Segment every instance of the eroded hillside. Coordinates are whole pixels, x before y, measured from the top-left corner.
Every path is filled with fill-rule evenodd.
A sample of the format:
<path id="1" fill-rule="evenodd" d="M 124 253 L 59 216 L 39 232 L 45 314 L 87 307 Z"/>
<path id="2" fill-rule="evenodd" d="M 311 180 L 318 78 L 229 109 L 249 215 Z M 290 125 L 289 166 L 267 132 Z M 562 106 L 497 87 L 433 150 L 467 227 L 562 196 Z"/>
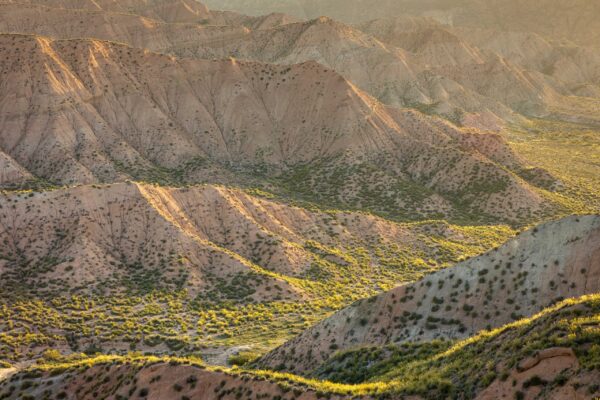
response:
<path id="1" fill-rule="evenodd" d="M 600 297 L 599 139 L 600 69 L 596 17 L 600 11 L 593 2 L 444 0 L 356 1 L 243 2 L 244 9 L 292 12 L 250 16 L 233 11 L 216 11 L 195 0 L 0 0 L 0 399 L 264 399 L 513 399 L 521 400 L 594 398 L 600 395 Z M 216 8 L 235 8 L 236 0 L 224 0 Z"/>
<path id="2" fill-rule="evenodd" d="M 285 66 L 249 62 L 179 59 L 117 44 L 93 40 L 57 40 L 25 35 L 1 35 L 0 39 L 8 55 L 1 61 L 0 70 L 6 77 L 1 100 L 3 135 L 0 145 L 4 152 L 32 174 L 51 182 L 66 184 L 122 181 L 129 178 L 154 180 L 157 175 L 175 177 L 181 182 L 214 181 L 232 171 L 259 179 L 276 177 L 284 181 L 305 167 L 314 168 L 317 182 L 307 187 L 318 191 L 318 182 L 326 182 L 331 171 L 363 170 L 374 184 L 390 182 L 397 212 L 431 215 L 469 213 L 514 221 L 542 216 L 551 205 L 537 189 L 520 177 L 527 167 L 496 135 L 461 129 L 439 119 L 408 110 L 392 108 L 382 105 L 335 72 L 314 62 Z M 336 200 L 356 207 L 367 200 L 353 180 L 334 184 Z M 325 163 L 326 171 L 320 174 L 316 170 Z"/>
<path id="3" fill-rule="evenodd" d="M 595 122 L 596 114 L 573 107 L 573 99 L 597 105 L 600 92 L 597 85 L 600 68 L 600 54 L 597 49 L 550 42 L 537 34 L 447 27 L 432 19 L 400 17 L 372 21 L 353 27 L 323 17 L 304 23 L 272 15 L 251 23 L 234 21 L 225 26 L 203 25 L 196 23 L 174 24 L 133 15 L 103 11 L 51 8 L 35 4 L 4 3 L 0 5 L 4 18 L 0 20 L 0 28 L 7 32 L 47 35 L 58 38 L 91 37 L 128 43 L 133 46 L 186 57 L 218 59 L 232 57 L 286 65 L 314 61 L 333 69 L 384 103 L 396 106 L 414 107 L 426 112 L 442 115 L 456 123 L 498 129 L 507 123 L 520 121 L 520 114 Z"/>
<path id="4" fill-rule="evenodd" d="M 530 316 L 558 300 L 597 292 L 600 284 L 600 216 L 577 216 L 546 224 L 523 233 L 496 249 L 451 268 L 430 275 L 418 282 L 399 287 L 387 293 L 359 302 L 327 319 L 261 359 L 261 365 L 297 372 L 307 372 L 329 358 L 337 351 L 369 344 L 381 345 L 468 337 L 481 330 L 497 327 L 525 316 Z"/>
<path id="5" fill-rule="evenodd" d="M 256 15 L 274 11 L 292 14 L 302 18 L 312 18 L 325 15 L 348 22 L 363 22 L 367 20 L 399 15 L 428 16 L 450 26 L 464 26 L 499 29 L 507 31 L 526 31 L 533 32 L 559 40 L 567 39 L 579 44 L 597 46 L 600 30 L 597 17 L 600 12 L 600 6 L 596 2 L 584 0 L 542 0 L 537 2 L 514 0 L 435 0 L 431 1 L 411 0 L 377 0 L 377 7 L 370 7 L 362 0 L 343 1 L 339 0 L 326 0 L 322 1 L 306 0 L 265 1 L 260 0 L 206 0 L 206 4 L 213 8 L 237 10 L 241 12 Z"/>
<path id="6" fill-rule="evenodd" d="M 253 17 L 233 12 L 226 12 L 209 10 L 207 6 L 195 0 L 129 0 L 123 1 L 97 0 L 2 0 L 3 4 L 18 5 L 24 14 L 35 12 L 52 12 L 51 9 L 60 10 L 63 16 L 76 15 L 82 16 L 86 10 L 95 13 L 97 17 L 102 13 L 108 13 L 113 14 L 110 19 L 114 23 L 116 18 L 124 21 L 133 16 L 143 17 L 148 24 L 152 26 L 153 22 L 147 19 L 167 23 L 205 25 L 237 25 L 255 28 L 266 27 L 295 20 L 294 18 L 283 14 L 275 14 L 267 13 L 263 16 Z M 63 19 L 67 24 L 76 26 L 71 19 Z M 117 31 L 126 27 L 113 25 Z M 123 14 L 116 17 L 114 14 Z"/>
<path id="7" fill-rule="evenodd" d="M 237 189 L 209 185 L 186 188 L 167 188 L 144 184 L 124 183 L 112 185 L 96 185 L 49 191 L 6 194 L 0 199 L 0 270 L 2 299 L 0 348 L 4 357 L 20 359 L 37 354 L 52 344 L 68 352 L 89 348 L 125 349 L 131 346 L 156 351 L 197 349 L 201 344 L 218 342 L 265 347 L 269 340 L 283 338 L 330 312 L 360 298 L 393 287 L 400 281 L 412 281 L 431 271 L 448 266 L 467 254 L 474 255 L 504 240 L 512 232 L 508 227 L 465 228 L 438 222 L 398 224 L 363 213 L 311 211 Z M 264 344 L 256 337 L 267 336 Z"/>

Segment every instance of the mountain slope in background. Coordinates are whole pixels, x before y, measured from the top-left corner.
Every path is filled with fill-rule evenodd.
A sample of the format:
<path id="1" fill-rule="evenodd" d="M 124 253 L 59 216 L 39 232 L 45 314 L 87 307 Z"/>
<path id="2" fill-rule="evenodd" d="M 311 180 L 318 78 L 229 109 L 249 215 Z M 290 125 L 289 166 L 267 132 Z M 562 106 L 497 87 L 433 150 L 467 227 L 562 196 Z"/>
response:
<path id="1" fill-rule="evenodd" d="M 411 52 L 424 64 L 436 66 L 432 71 L 453 79 L 471 90 L 482 93 L 525 114 L 552 116 L 553 118 L 579 120 L 583 122 L 594 120 L 593 113 L 585 113 L 586 104 L 597 104 L 600 75 L 600 51 L 595 48 L 562 43 L 541 36 L 535 33 L 446 26 L 430 18 L 400 16 L 366 22 L 357 26 L 360 30 L 371 34 L 380 40 Z M 518 81 L 533 83 L 537 91 L 530 97 L 523 96 L 531 89 L 525 82 L 518 85 Z M 575 98 L 580 105 L 573 106 Z"/>
<path id="2" fill-rule="evenodd" d="M 3 0 L 2 4 L 10 4 L 44 6 L 65 11 L 66 16 L 70 12 L 80 12 L 84 10 L 88 11 L 117 13 L 134 15 L 166 23 L 184 23 L 206 25 L 242 25 L 255 28 L 296 20 L 294 18 L 281 14 L 269 14 L 258 17 L 252 17 L 232 12 L 211 11 L 205 5 L 195 0 L 128 0 L 124 1 L 102 0 L 53 0 L 49 1 L 31 0 Z"/>
<path id="3" fill-rule="evenodd" d="M 280 66 L 234 61 L 182 60 L 112 43 L 93 40 L 57 40 L 25 35 L 1 35 L 0 41 L 7 55 L 0 63 L 0 71 L 6 78 L 0 101 L 0 125 L 7 134 L 1 138 L 0 149 L 37 177 L 65 184 L 121 181 L 160 168 L 192 175 L 191 181 L 202 179 L 193 177 L 194 166 L 209 164 L 218 169 L 265 166 L 277 172 L 316 161 L 336 160 L 338 170 L 369 161 L 381 171 L 421 189 L 423 196 L 407 207 L 427 213 L 422 204 L 445 201 L 450 214 L 457 203 L 464 208 L 513 220 L 545 212 L 547 203 L 533 187 L 515 174 L 521 174 L 526 167 L 496 135 L 457 129 L 449 123 L 411 111 L 386 107 L 361 91 L 338 74 L 313 62 L 290 66 Z M 341 184 L 352 192 L 354 183 L 349 181 Z"/>
<path id="4" fill-rule="evenodd" d="M 519 114 L 577 119 L 594 121 L 595 113 L 580 115 L 572 107 L 573 99 L 590 103 L 599 102 L 600 52 L 589 48 L 552 44 L 535 35 L 526 36 L 498 31 L 479 33 L 471 30 L 446 27 L 431 19 L 402 17 L 371 21 L 354 28 L 326 18 L 299 23 L 272 15 L 250 21 L 221 21 L 228 26 L 203 25 L 195 23 L 166 23 L 133 15 L 102 11 L 50 8 L 44 5 L 0 4 L 4 18 L 0 18 L 0 28 L 7 32 L 47 35 L 58 38 L 91 37 L 128 43 L 133 46 L 181 56 L 199 58 L 225 58 L 232 57 L 279 64 L 294 64 L 314 60 L 337 71 L 358 86 L 386 104 L 415 107 L 427 112 L 440 114 L 456 122 L 476 126 L 498 127 L 507 122 L 519 122 Z"/>
<path id="5" fill-rule="evenodd" d="M 34 4 L 42 4 L 53 8 L 72 9 L 82 9 L 98 11 L 102 10 L 123 13 L 135 14 L 168 22 L 197 22 L 209 18 L 211 14 L 210 10 L 203 4 L 194 0 L 171 0 L 167 1 L 153 0 L 127 0 L 123 1 L 103 0 L 52 0 L 48 1 L 24 0 L 7 0 L 11 3 Z"/>
<path id="6" fill-rule="evenodd" d="M 598 91 L 598 51 L 574 46 L 569 49 L 544 42 L 549 49 L 543 62 L 539 63 L 539 50 L 530 49 L 521 53 L 521 58 L 506 58 L 491 45 L 481 49 L 476 44 L 468 42 L 471 35 L 457 33 L 429 19 L 411 19 L 418 24 L 407 24 L 401 19 L 375 21 L 359 26 L 360 30 L 326 18 L 320 18 L 304 23 L 288 24 L 269 30 L 249 32 L 247 36 L 216 43 L 210 46 L 194 45 L 179 50 L 178 54 L 200 57 L 218 57 L 232 56 L 248 59 L 287 64 L 313 59 L 336 70 L 357 85 L 387 104 L 420 107 L 444 115 L 461 123 L 469 121 L 468 117 L 456 117 L 457 111 L 479 115 L 482 122 L 495 116 L 499 120 L 519 121 L 514 113 L 532 116 L 547 116 L 556 110 L 569 109 L 569 98 L 578 95 L 593 101 Z M 510 46 L 511 37 L 505 37 L 505 46 Z M 589 112 L 588 119 L 593 120 L 594 114 Z"/>
<path id="7" fill-rule="evenodd" d="M 432 17 L 447 25 L 497 29 L 507 31 L 533 32 L 559 40 L 566 39 L 582 45 L 597 46 L 600 38 L 600 26 L 597 17 L 600 13 L 600 6 L 597 2 L 582 0 L 544 0 L 535 2 L 516 0 L 431 0 L 427 1 L 415 0 L 377 0 L 377 7 L 372 7 L 367 0 L 353 0 L 349 1 L 331 0 L 320 1 L 310 0 L 265 1 L 261 0 L 208 0 L 204 2 L 210 7 L 222 9 L 232 9 L 249 14 L 263 14 L 273 11 L 288 13 L 301 18 L 313 18 L 323 15 L 353 23 L 396 15 L 408 15 Z"/>

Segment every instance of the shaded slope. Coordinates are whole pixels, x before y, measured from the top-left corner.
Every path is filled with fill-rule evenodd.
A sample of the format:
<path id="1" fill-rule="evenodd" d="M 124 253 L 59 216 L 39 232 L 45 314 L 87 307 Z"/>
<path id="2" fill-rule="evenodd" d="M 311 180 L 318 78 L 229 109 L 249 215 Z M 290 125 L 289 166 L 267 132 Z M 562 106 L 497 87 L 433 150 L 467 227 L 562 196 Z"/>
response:
<path id="1" fill-rule="evenodd" d="M 596 216 L 572 217 L 546 224 L 524 233 L 497 249 L 448 269 L 431 275 L 419 282 L 400 287 L 380 296 L 361 301 L 326 320 L 264 357 L 260 363 L 265 366 L 303 372 L 310 371 L 340 349 L 346 349 L 366 344 L 378 345 L 445 338 L 464 338 L 486 328 L 500 326 L 522 316 L 532 315 L 559 299 L 597 292 L 600 284 L 600 218 Z"/>

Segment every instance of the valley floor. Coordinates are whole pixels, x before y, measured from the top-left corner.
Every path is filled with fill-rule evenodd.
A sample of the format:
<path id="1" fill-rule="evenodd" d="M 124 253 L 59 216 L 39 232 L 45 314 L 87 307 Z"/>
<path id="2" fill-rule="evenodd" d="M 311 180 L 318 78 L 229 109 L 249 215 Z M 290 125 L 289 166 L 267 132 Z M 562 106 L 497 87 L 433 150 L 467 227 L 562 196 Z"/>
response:
<path id="1" fill-rule="evenodd" d="M 569 213 L 598 213 L 600 209 L 600 127 L 580 124 L 549 120 L 537 120 L 533 119 L 526 124 L 509 128 L 504 133 L 505 137 L 516 152 L 534 166 L 545 169 L 561 180 L 564 186 L 562 190 L 552 195 L 554 199 L 563 204 Z"/>

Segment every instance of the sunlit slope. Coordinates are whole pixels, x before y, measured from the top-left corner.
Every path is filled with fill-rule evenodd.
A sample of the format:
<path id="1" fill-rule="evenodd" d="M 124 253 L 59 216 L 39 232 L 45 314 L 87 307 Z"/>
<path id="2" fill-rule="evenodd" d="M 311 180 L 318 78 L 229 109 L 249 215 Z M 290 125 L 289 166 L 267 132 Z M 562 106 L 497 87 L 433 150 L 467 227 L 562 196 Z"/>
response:
<path id="1" fill-rule="evenodd" d="M 287 184 L 300 181 L 293 176 L 308 168 L 315 181 L 306 186 L 315 194 L 322 193 L 318 185 L 348 174 L 355 176 L 331 186 L 334 199 L 344 207 L 365 208 L 361 203 L 373 203 L 368 196 L 389 197 L 397 213 L 421 217 L 460 216 L 483 220 L 528 221 L 550 212 L 553 207 L 540 188 L 520 177 L 527 168 L 498 135 L 462 129 L 440 119 L 409 110 L 384 106 L 335 72 L 314 62 L 285 66 L 231 60 L 215 61 L 175 58 L 109 42 L 94 40 L 58 40 L 26 35 L 0 35 L 0 40 L 9 51 L 0 66 L 7 78 L 0 94 L 4 134 L 0 148 L 31 174 L 55 184 L 114 182 L 133 178 L 177 183 L 253 179 L 257 181 L 273 180 L 296 195 L 300 194 Z M 364 175 L 371 187 L 360 185 L 355 179 Z M 380 191 L 381 184 L 390 187 L 390 192 Z"/>

